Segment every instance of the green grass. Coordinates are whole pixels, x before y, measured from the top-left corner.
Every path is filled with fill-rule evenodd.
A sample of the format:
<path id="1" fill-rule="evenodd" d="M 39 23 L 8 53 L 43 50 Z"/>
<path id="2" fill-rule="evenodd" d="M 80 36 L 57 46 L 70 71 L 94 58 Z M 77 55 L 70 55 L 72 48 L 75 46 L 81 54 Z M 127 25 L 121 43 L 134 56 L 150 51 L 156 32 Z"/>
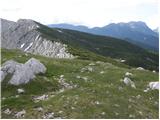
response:
<path id="1" fill-rule="evenodd" d="M 154 103 L 159 101 L 158 94 L 160 93 L 156 90 L 150 91 L 146 93 L 143 92 L 149 82 L 154 81 L 158 81 L 159 78 L 158 73 L 153 73 L 150 71 L 140 71 L 130 67 L 123 67 L 123 65 L 114 64 L 114 62 L 112 64 L 108 62 L 96 63 L 96 59 L 94 60 L 85 60 L 75 59 L 71 60 L 63 59 L 56 59 L 39 56 L 36 56 L 29 53 L 27 57 L 23 52 L 15 50 L 8 50 L 2 49 L 2 63 L 10 59 L 23 63 L 32 57 L 39 59 L 47 68 L 47 72 L 45 74 L 37 75 L 36 79 L 25 85 L 16 86 L 10 85 L 5 82 L 6 81 L 2 82 L 2 97 L 7 98 L 4 100 L 2 100 L 2 118 L 14 118 L 13 112 L 11 115 L 6 115 L 3 111 L 8 108 L 15 112 L 25 109 L 27 113 L 25 114 L 25 118 L 42 118 L 42 115 L 48 112 L 55 112 L 55 117 L 68 118 L 110 118 L 130 118 L 129 116 L 139 119 L 152 118 L 158 119 L 159 111 L 158 105 Z M 35 104 L 32 99 L 33 96 L 37 96 L 45 94 L 50 94 L 59 90 L 61 87 L 56 78 L 57 78 L 61 75 L 64 75 L 66 82 L 75 84 L 77 87 L 72 89 L 66 90 L 64 92 L 57 94 L 53 97 L 49 97 L 49 99 L 45 101 L 41 101 Z M 135 82 L 136 89 L 127 86 L 120 80 L 124 78 L 125 72 L 130 72 L 134 75 L 130 78 Z M 95 63 L 95 65 L 91 67 L 93 68 L 93 72 L 82 72 L 80 70 L 91 63 Z M 25 93 L 20 95 L 18 98 L 10 97 L 13 96 L 18 95 L 17 90 L 19 88 L 25 88 Z M 42 112 L 35 111 L 34 108 L 39 106 L 43 107 L 44 111 Z M 89 78 L 88 80 L 78 79 L 75 77 L 78 75 Z M 100 74 L 100 71 L 104 71 L 104 74 Z M 97 100 L 100 104 L 94 104 Z M 142 97 L 137 98 L 138 94 Z M 119 87 L 122 87 L 122 90 L 119 90 Z M 61 113 L 58 111 L 64 111 Z M 110 61 L 113 61 L 111 58 Z M 105 114 L 102 113 L 105 112 Z"/>
<path id="2" fill-rule="evenodd" d="M 159 54 L 148 51 L 142 48 L 123 40 L 117 39 L 112 37 L 102 36 L 95 35 L 77 31 L 64 29 L 49 28 L 39 23 L 36 23 L 41 27 L 37 30 L 40 32 L 41 32 L 43 37 L 48 39 L 52 41 L 57 41 L 68 45 L 69 51 L 69 52 L 73 54 L 77 54 L 81 53 L 80 57 L 86 59 L 87 54 L 85 53 L 92 53 L 90 52 L 100 55 L 102 60 L 102 56 L 105 57 L 110 57 L 116 59 L 124 59 L 126 60 L 125 64 L 126 64 L 133 67 L 142 67 L 146 69 L 159 71 L 158 65 L 159 67 Z M 62 31 L 61 33 L 56 30 L 60 30 Z M 82 53 L 80 52 L 85 51 Z"/>

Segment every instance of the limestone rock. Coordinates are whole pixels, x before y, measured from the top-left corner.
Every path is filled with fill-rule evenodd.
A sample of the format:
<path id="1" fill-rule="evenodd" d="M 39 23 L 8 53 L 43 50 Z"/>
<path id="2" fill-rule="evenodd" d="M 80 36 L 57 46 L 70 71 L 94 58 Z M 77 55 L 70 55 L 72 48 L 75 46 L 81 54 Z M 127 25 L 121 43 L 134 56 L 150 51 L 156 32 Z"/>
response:
<path id="1" fill-rule="evenodd" d="M 136 88 L 135 84 L 134 83 L 130 78 L 126 77 L 125 77 L 123 81 L 124 81 L 125 84 L 132 87 L 132 88 Z"/>
<path id="2" fill-rule="evenodd" d="M 39 32 L 40 27 L 39 24 L 32 20 L 26 19 L 21 19 L 16 22 L 9 21 L 7 20 L 1 19 L 2 26 L 1 27 L 2 32 L 1 37 L 1 46 L 2 48 L 11 49 L 19 49 L 23 51 L 31 53 L 45 56 L 49 57 L 60 58 L 74 58 L 74 56 L 67 51 L 67 45 L 63 44 L 59 42 L 53 42 L 52 40 L 48 40 L 50 39 L 44 37 L 41 32 Z"/>
<path id="3" fill-rule="evenodd" d="M 41 73 L 45 73 L 46 71 L 46 67 L 39 61 L 33 58 L 32 58 L 29 60 L 24 64 L 15 62 L 16 61 L 10 60 L 8 61 L 3 64 L 2 65 L 1 72 L 3 77 L 2 81 L 4 79 L 7 74 L 12 74 L 12 76 L 10 80 L 9 79 L 9 84 L 16 85 L 25 84 L 29 82 L 30 80 L 34 79 L 36 74 Z"/>
<path id="4" fill-rule="evenodd" d="M 129 72 L 127 72 L 126 71 L 125 76 L 133 76 L 133 74 Z"/>
<path id="5" fill-rule="evenodd" d="M 149 87 L 151 90 L 155 90 L 155 89 L 159 90 L 159 82 L 151 82 L 149 83 Z"/>
<path id="6" fill-rule="evenodd" d="M 26 113 L 26 111 L 24 110 L 21 111 L 16 113 L 15 116 L 16 118 L 20 118 L 24 117 L 24 116 Z"/>
<path id="7" fill-rule="evenodd" d="M 24 93 L 26 91 L 23 89 L 19 89 L 21 88 L 17 89 L 17 92 L 20 94 Z"/>

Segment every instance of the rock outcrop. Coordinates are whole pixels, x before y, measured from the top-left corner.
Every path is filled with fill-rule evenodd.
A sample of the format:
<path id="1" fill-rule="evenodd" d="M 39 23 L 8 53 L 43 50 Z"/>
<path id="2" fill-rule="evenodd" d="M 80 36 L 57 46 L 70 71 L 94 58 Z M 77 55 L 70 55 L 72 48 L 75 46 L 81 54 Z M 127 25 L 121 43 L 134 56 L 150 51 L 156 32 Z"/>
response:
<path id="1" fill-rule="evenodd" d="M 11 74 L 12 76 L 8 83 L 14 85 L 26 84 L 27 83 L 31 80 L 34 79 L 36 74 L 41 73 L 45 73 L 46 71 L 46 67 L 36 59 L 34 58 L 32 58 L 29 60 L 24 64 L 16 62 L 12 60 L 10 60 L 6 62 L 3 65 L 2 63 L 1 74 L 1 81 L 3 81 L 6 76 L 6 75 Z"/>
<path id="2" fill-rule="evenodd" d="M 1 46 L 2 48 L 13 49 L 19 49 L 23 51 L 46 56 L 50 57 L 61 58 L 73 58 L 73 55 L 67 52 L 67 45 L 63 44 L 59 42 L 52 41 L 44 37 L 41 36 L 43 36 L 41 32 L 38 31 L 38 29 L 41 29 L 39 25 L 39 24 L 32 20 L 25 19 L 21 19 L 16 22 L 9 21 L 7 20 L 1 19 Z"/>

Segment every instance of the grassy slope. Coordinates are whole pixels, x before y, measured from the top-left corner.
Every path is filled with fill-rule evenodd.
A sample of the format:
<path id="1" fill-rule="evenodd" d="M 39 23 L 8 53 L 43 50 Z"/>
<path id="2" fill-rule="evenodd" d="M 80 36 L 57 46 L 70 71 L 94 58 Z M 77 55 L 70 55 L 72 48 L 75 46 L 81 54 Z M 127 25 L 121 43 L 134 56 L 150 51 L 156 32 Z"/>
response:
<path id="1" fill-rule="evenodd" d="M 69 45 L 69 52 L 73 53 L 74 55 L 77 51 L 79 54 L 81 51 L 82 50 L 78 51 L 77 48 L 84 49 L 91 51 L 100 55 L 118 59 L 121 58 L 126 60 L 126 64 L 130 65 L 131 66 L 139 67 L 139 66 L 143 67 L 147 69 L 153 70 L 157 70 L 158 71 L 159 62 L 159 58 L 157 53 L 152 53 L 135 45 L 131 44 L 128 42 L 121 40 L 115 38 L 102 36 L 94 35 L 76 31 L 63 29 L 52 29 L 42 25 L 38 23 L 40 26 L 40 27 L 39 31 L 44 34 L 43 35 L 44 37 L 54 41 L 57 41 L 62 42 Z M 57 30 L 61 30 L 63 32 L 58 32 Z"/>
<path id="2" fill-rule="evenodd" d="M 154 104 L 158 101 L 158 91 L 154 90 L 146 93 L 142 92 L 150 81 L 158 81 L 158 74 L 147 71 L 139 71 L 134 69 L 130 69 L 118 66 L 113 65 L 109 63 L 101 63 L 99 64 L 94 61 L 85 60 L 81 60 L 75 59 L 76 60 L 59 59 L 55 59 L 32 55 L 30 54 L 27 56 L 23 53 L 19 51 L 11 51 L 2 49 L 2 63 L 9 59 L 13 59 L 17 61 L 22 63 L 26 62 L 29 58 L 34 57 L 40 60 L 47 68 L 47 72 L 43 75 L 38 75 L 36 79 L 28 84 L 19 86 L 13 86 L 9 85 L 4 82 L 2 84 L 2 97 L 6 97 L 8 99 L 2 100 L 2 111 L 9 107 L 13 111 L 20 111 L 24 108 L 27 112 L 24 118 L 41 118 L 41 116 L 47 112 L 55 112 L 55 117 L 68 118 L 158 118 L 158 105 Z M 67 90 L 59 94 L 54 97 L 51 97 L 46 101 L 35 103 L 32 101 L 32 97 L 38 95 L 49 94 L 56 91 L 60 89 L 61 87 L 55 78 L 57 78 L 61 75 L 64 75 L 64 77 L 68 83 L 71 82 L 74 84 L 78 85 L 78 87 L 70 90 Z M 133 73 L 132 79 L 135 83 L 137 89 L 133 89 L 124 85 L 121 79 L 123 79 L 125 72 L 129 72 Z M 89 72 L 81 73 L 80 70 L 87 65 L 92 62 L 96 64 L 95 66 L 92 66 L 94 70 L 93 72 Z M 24 88 L 26 92 L 18 98 L 11 98 L 11 96 L 17 95 L 17 88 Z M 33 109 L 38 106 L 42 106 L 44 108 L 44 112 L 38 112 Z M 82 79 L 77 79 L 76 77 L 77 75 L 89 77 L 87 82 Z M 7 115 L 2 112 L 2 118 L 14 118 L 14 115 Z M 96 101 L 99 101 L 99 105 L 95 104 Z M 104 71 L 104 74 L 100 74 L 100 71 Z M 122 87 L 121 91 L 117 88 Z M 136 96 L 140 95 L 140 98 L 136 97 Z M 101 114 L 105 111 L 105 115 Z M 59 111 L 64 111 L 60 114 Z"/>

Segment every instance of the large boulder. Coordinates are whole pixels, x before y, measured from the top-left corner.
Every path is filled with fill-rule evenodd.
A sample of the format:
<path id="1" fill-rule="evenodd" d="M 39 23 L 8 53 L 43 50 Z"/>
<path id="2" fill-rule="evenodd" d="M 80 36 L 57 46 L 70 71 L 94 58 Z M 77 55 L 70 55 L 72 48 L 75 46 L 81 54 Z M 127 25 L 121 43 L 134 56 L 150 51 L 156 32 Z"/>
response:
<path id="1" fill-rule="evenodd" d="M 44 73 L 46 72 L 46 68 L 41 62 L 34 58 L 32 58 L 29 60 L 24 64 L 18 63 L 12 60 L 6 62 L 2 65 L 1 72 L 1 81 L 3 81 L 7 74 L 11 74 L 12 76 L 8 83 L 14 85 L 26 84 L 27 83 L 31 80 L 34 79 L 36 74 L 40 73 Z"/>

